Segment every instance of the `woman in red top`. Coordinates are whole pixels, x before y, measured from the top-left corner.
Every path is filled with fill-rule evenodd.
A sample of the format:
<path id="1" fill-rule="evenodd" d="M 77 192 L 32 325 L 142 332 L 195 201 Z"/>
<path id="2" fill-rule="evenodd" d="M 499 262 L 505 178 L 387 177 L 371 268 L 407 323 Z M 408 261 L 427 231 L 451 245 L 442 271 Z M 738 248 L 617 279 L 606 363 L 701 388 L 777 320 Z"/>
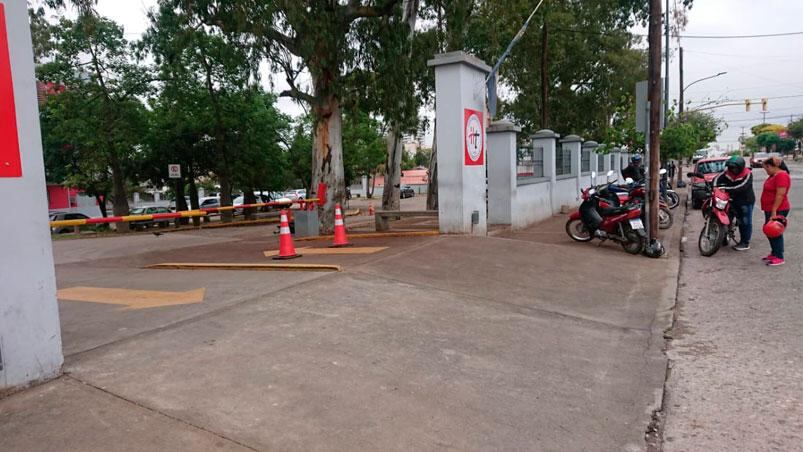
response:
<path id="1" fill-rule="evenodd" d="M 788 193 L 791 183 L 791 179 L 788 173 L 781 169 L 782 161 L 779 157 L 771 157 L 764 162 L 763 166 L 769 178 L 765 181 L 761 198 L 761 206 L 762 210 L 765 214 L 765 224 L 771 219 L 779 216 L 787 217 L 791 206 L 788 197 Z M 783 236 L 768 240 L 770 241 L 772 253 L 763 259 L 770 266 L 778 266 L 784 264 L 784 247 Z"/>

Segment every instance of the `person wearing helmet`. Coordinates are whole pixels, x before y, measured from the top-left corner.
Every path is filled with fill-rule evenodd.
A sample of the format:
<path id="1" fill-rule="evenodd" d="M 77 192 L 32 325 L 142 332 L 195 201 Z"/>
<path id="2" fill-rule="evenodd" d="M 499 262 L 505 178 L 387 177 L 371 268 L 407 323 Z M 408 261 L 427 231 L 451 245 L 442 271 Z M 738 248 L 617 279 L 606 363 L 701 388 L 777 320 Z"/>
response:
<path id="1" fill-rule="evenodd" d="M 787 171 L 782 170 L 783 161 L 778 157 L 771 157 L 763 162 L 763 167 L 769 177 L 764 184 L 761 199 L 761 208 L 765 215 L 765 224 L 776 218 L 781 217 L 785 220 L 791 208 L 788 197 L 788 193 L 791 185 L 791 179 Z M 779 266 L 785 264 L 784 255 L 784 245 L 783 234 L 769 239 L 771 249 L 771 253 L 763 259 L 769 266 Z"/>
<path id="2" fill-rule="evenodd" d="M 645 178 L 645 170 L 642 164 L 642 157 L 640 154 L 636 154 L 631 157 L 629 165 L 622 170 L 622 175 L 624 179 L 631 178 L 634 182 L 638 183 L 642 182 Z"/>
<path id="3" fill-rule="evenodd" d="M 752 217 L 754 205 L 756 200 L 753 188 L 753 176 L 744 159 L 738 156 L 731 156 L 726 163 L 726 170 L 712 179 L 713 186 L 728 192 L 731 197 L 731 210 L 738 221 L 740 240 L 732 249 L 739 251 L 745 251 L 750 249 L 750 242 L 752 235 Z"/>

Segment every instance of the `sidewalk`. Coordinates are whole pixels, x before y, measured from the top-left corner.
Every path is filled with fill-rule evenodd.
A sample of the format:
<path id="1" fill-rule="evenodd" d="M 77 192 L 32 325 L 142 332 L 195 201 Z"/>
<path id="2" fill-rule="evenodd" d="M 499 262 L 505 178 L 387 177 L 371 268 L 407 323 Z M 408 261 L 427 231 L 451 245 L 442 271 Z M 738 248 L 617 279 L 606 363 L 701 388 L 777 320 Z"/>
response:
<path id="1" fill-rule="evenodd" d="M 793 211 L 785 237 L 787 265 L 769 269 L 759 259 L 769 253 L 769 246 L 761 230 L 764 215 L 756 208 L 752 249 L 746 252 L 723 249 L 711 258 L 700 257 L 696 241 L 703 223 L 700 210 L 689 210 L 686 248 L 683 259 L 678 298 L 678 316 L 668 353 L 672 363 L 665 402 L 666 416 L 663 448 L 667 451 L 722 450 L 776 450 L 780 451 L 803 450 L 803 262 L 803 217 L 798 209 Z M 795 210 L 803 205 L 803 165 L 791 164 L 793 183 L 790 200 Z M 758 168 L 754 185 L 758 195 L 766 176 Z"/>
<path id="2" fill-rule="evenodd" d="M 203 244 L 204 232 L 168 240 L 170 250 L 138 254 L 136 245 L 114 247 L 131 254 L 113 258 L 84 239 L 79 262 L 63 254 L 63 245 L 56 243 L 56 261 L 70 261 L 58 267 L 60 288 L 89 284 L 140 289 L 188 290 L 203 281 L 208 298 L 201 304 L 126 312 L 104 305 L 61 302 L 65 347 L 71 351 L 60 379 L 0 400 L 0 432 L 4 450 L 440 450 L 644 450 L 644 432 L 660 402 L 666 367 L 662 335 L 670 321 L 679 259 L 675 245 L 664 260 L 628 255 L 619 246 L 573 243 L 562 230 L 566 217 L 556 217 L 525 231 L 486 238 L 447 236 L 412 239 L 384 239 L 389 249 L 377 255 L 348 257 L 341 273 L 311 274 L 281 283 L 281 273 L 144 271 L 134 266 L 180 254 L 213 259 L 220 255 L 256 260 L 264 248 L 275 244 L 252 229 L 226 241 L 217 230 L 215 243 Z M 676 226 L 666 241 L 677 244 L 680 227 Z M 342 258 L 314 256 L 319 260 Z"/>

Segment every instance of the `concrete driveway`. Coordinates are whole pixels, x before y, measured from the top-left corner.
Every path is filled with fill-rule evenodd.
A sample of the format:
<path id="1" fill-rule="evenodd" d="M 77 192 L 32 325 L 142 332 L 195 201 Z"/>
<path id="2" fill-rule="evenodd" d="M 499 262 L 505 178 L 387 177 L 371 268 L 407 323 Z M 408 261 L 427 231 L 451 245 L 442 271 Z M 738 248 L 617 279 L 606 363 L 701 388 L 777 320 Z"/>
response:
<path id="1" fill-rule="evenodd" d="M 66 360 L 64 377 L 0 401 L 0 436 L 8 450 L 68 448 L 78 450 L 209 450 L 218 448 L 260 450 L 644 450 L 644 432 L 661 399 L 666 363 L 661 349 L 663 329 L 669 326 L 677 281 L 678 250 L 659 260 L 627 255 L 617 246 L 573 243 L 562 231 L 565 218 L 557 217 L 528 230 L 484 238 L 446 236 L 353 241 L 361 245 L 390 247 L 374 255 L 303 257 L 310 262 L 339 262 L 345 269 L 338 273 L 315 273 L 142 270 L 142 264 L 176 260 L 176 255 L 206 261 L 266 262 L 260 252 L 275 246 L 275 239 L 255 228 L 225 238 L 223 232 L 170 233 L 164 247 L 116 242 L 129 239 L 88 239 L 80 245 L 80 261 L 63 255 L 78 245 L 55 244 L 59 288 L 83 286 L 181 292 L 204 286 L 206 294 L 202 303 L 131 310 L 105 304 L 62 301 L 61 307 Z M 676 229 L 666 240 L 676 244 L 679 237 Z"/>

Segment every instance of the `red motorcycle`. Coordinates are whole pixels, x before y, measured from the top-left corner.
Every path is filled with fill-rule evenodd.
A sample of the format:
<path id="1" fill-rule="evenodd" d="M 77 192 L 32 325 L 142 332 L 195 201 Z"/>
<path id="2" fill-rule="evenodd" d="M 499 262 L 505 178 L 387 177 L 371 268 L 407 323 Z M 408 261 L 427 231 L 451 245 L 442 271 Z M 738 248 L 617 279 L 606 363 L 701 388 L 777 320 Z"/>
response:
<path id="1" fill-rule="evenodd" d="M 730 195 L 727 191 L 712 186 L 711 182 L 706 182 L 706 190 L 708 195 L 702 205 L 702 212 L 705 220 L 705 224 L 700 234 L 698 245 L 701 255 L 708 257 L 713 256 L 723 245 L 727 245 L 729 240 L 734 240 L 737 228 L 737 219 L 730 213 L 731 199 Z M 702 174 L 688 173 L 688 177 L 697 177 L 703 179 Z"/>
<path id="2" fill-rule="evenodd" d="M 613 195 L 617 197 L 616 201 L 621 204 L 632 203 L 643 203 L 646 196 L 646 187 L 643 185 L 637 185 L 633 186 L 631 183 L 626 185 L 609 185 L 608 188 L 612 195 L 604 197 L 614 200 Z M 659 199 L 658 221 L 660 229 L 669 229 L 673 224 L 673 216 L 669 206 L 663 199 Z"/>
<path id="3" fill-rule="evenodd" d="M 600 190 L 604 190 L 608 184 L 597 186 L 591 186 L 582 192 L 583 201 L 577 211 L 571 213 L 565 227 L 567 234 L 574 240 L 580 242 L 588 242 L 596 238 L 603 241 L 612 240 L 620 243 L 625 251 L 631 254 L 641 254 L 647 242 L 647 235 L 641 218 L 642 212 L 638 204 L 628 203 L 621 206 L 615 206 L 610 200 L 600 196 Z"/>

